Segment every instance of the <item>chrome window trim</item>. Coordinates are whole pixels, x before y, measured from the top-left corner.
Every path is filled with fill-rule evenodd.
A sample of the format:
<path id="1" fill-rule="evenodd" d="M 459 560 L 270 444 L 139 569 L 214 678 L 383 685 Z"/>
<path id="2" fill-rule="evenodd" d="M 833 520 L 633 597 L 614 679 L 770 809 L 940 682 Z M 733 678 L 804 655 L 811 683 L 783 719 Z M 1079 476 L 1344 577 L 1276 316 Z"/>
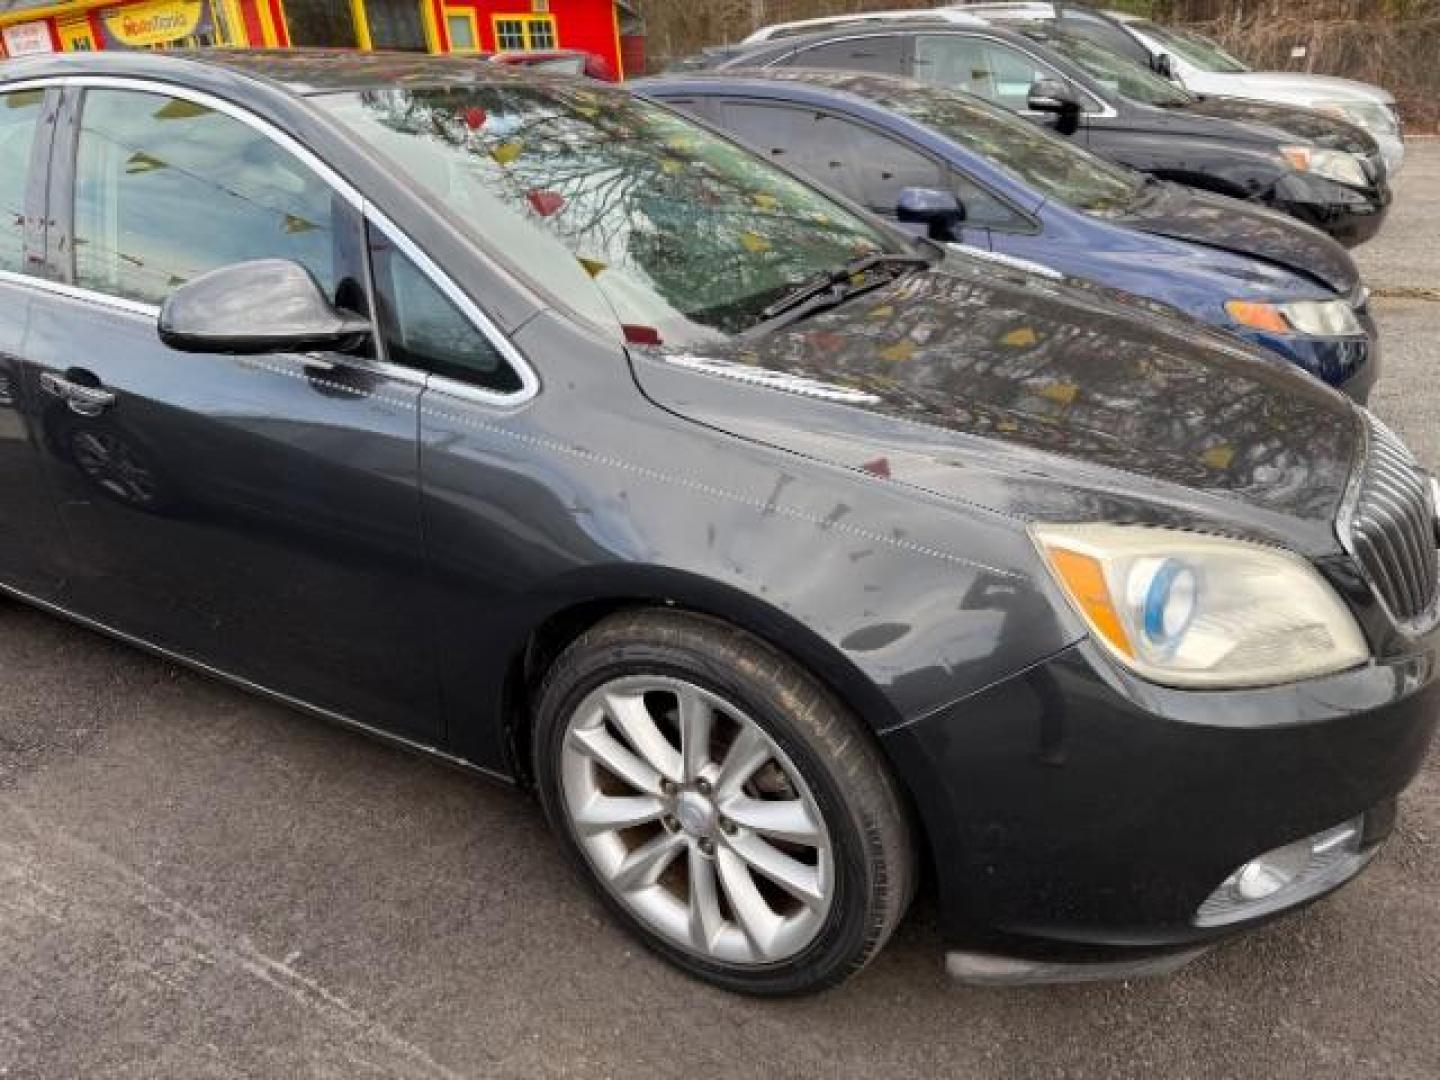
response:
<path id="1" fill-rule="evenodd" d="M 465 292 L 412 240 L 381 211 L 366 200 L 361 208 L 368 222 L 376 228 L 442 292 L 480 332 L 519 376 L 522 385 L 518 391 L 506 392 L 493 391 L 452 377 L 430 374 L 427 379 L 427 387 L 474 402 L 516 408 L 532 400 L 541 391 L 539 378 L 520 352 L 508 338 Z"/>
<path id="2" fill-rule="evenodd" d="M 56 86 L 139 91 L 159 94 L 202 105 L 243 124 L 290 152 L 402 251 L 433 284 L 452 301 L 515 370 L 521 381 L 521 390 L 504 394 L 384 361 L 375 363 L 375 371 L 397 377 L 402 371 L 407 379 L 481 404 L 517 407 L 530 401 L 540 392 L 540 381 L 535 371 L 503 332 L 458 285 L 393 222 L 336 171 L 296 139 L 251 111 L 207 92 L 147 77 L 75 74 L 46 76 L 0 83 L 0 93 Z M 31 286 L 40 290 L 99 305 L 130 314 L 158 318 L 158 306 L 47 279 L 0 272 L 0 281 Z"/>
<path id="3" fill-rule="evenodd" d="M 359 192 L 321 159 L 292 136 L 251 112 L 223 98 L 181 85 L 138 76 L 52 75 L 0 85 L 0 91 L 4 91 L 52 86 L 124 90 L 155 93 L 184 100 L 207 107 L 238 121 L 277 143 L 309 167 L 355 209 L 362 209 L 364 201 Z"/>
<path id="4" fill-rule="evenodd" d="M 917 39 L 924 34 L 945 37 L 963 37 L 982 40 L 993 45 L 1005 46 L 1023 54 L 1029 59 L 1078 91 L 1091 106 L 1081 109 L 1084 115 L 1109 119 L 1119 116 L 1117 111 L 1035 54 L 1027 47 L 960 24 L 917 28 L 905 27 L 888 30 L 877 28 L 874 32 L 831 38 L 804 48 L 796 49 L 766 64 L 766 69 L 781 66 L 793 60 L 796 67 L 804 67 L 803 55 L 812 49 L 839 43 L 888 36 L 912 36 Z M 1047 115 L 1024 109 L 1013 111 L 1022 116 Z M 990 102 L 1000 107 L 998 102 Z M 913 73 L 908 77 L 915 78 Z"/>
<path id="5" fill-rule="evenodd" d="M 122 313 L 153 320 L 158 319 L 160 306 L 121 297 L 32 275 L 0 270 L 0 283 L 15 285 L 113 310 Z"/>

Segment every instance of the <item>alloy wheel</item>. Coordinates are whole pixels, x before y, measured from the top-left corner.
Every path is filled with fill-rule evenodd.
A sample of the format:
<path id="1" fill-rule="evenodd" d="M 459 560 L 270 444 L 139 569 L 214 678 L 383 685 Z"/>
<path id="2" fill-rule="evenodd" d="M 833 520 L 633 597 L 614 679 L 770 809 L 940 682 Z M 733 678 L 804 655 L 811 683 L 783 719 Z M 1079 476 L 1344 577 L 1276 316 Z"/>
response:
<path id="1" fill-rule="evenodd" d="M 739 966 L 773 965 L 802 953 L 823 927 L 833 900 L 835 877 L 831 839 L 812 791 L 782 748 L 740 708 L 695 684 L 675 678 L 644 676 L 613 679 L 590 693 L 570 719 L 562 746 L 563 804 L 576 840 L 607 890 L 639 920 L 680 947 L 708 960 Z"/>

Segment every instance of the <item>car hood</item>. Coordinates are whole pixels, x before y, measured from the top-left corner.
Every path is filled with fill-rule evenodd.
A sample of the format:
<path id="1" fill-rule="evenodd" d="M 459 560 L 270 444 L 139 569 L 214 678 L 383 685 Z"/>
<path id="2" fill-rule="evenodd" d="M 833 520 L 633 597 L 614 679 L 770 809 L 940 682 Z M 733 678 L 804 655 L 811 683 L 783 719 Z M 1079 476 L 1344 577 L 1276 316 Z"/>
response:
<path id="1" fill-rule="evenodd" d="M 1247 72 L 1226 76 L 1227 92 L 1264 97 L 1268 94 L 1278 94 L 1297 101 L 1303 99 L 1317 104 L 1350 100 L 1394 104 L 1393 94 L 1378 87 L 1352 80 L 1331 76 L 1285 72 Z"/>
<path id="2" fill-rule="evenodd" d="M 1358 414 L 1346 400 L 1281 360 L 1186 320 L 1171 319 L 988 260 L 952 254 L 941 264 L 764 337 L 643 350 L 634 367 L 643 391 L 666 409 L 721 430 L 1022 517 L 1079 519 L 1134 513 L 1135 500 L 1198 517 L 1202 525 L 1246 520 L 1267 537 L 1313 551 L 1334 551 L 1335 519 L 1361 439 Z"/>
<path id="3" fill-rule="evenodd" d="M 1379 147 L 1374 138 L 1362 128 L 1346 121 L 1334 118 L 1307 108 L 1231 97 L 1206 96 L 1186 108 L 1194 114 L 1268 125 L 1324 148 L 1342 150 L 1371 159 L 1379 153 Z"/>
<path id="4" fill-rule="evenodd" d="M 1123 225 L 1155 235 L 1186 241 L 1268 262 L 1314 281 L 1347 298 L 1360 288 L 1360 271 L 1350 254 L 1333 239 L 1285 215 L 1245 202 L 1172 184 L 1157 186 L 1152 197 L 1116 220 Z"/>
<path id="5" fill-rule="evenodd" d="M 1294 141 L 1294 136 L 1273 125 L 1262 122 L 1203 115 L 1188 104 L 1165 108 L 1128 101 L 1117 119 L 1108 122 L 1107 126 L 1113 129 L 1138 131 L 1165 136 L 1222 140 L 1248 150 L 1273 151 L 1278 162 L 1279 148 Z"/>

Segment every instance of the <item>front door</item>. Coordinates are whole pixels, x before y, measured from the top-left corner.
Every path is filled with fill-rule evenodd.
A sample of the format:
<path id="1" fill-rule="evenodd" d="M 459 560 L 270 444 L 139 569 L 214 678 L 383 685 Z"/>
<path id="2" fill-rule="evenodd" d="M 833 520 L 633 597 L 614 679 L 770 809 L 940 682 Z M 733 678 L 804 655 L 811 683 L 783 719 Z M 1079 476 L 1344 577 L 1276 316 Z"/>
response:
<path id="1" fill-rule="evenodd" d="M 34 403 L 25 386 L 23 358 L 31 315 L 34 287 L 44 244 L 44 185 L 53 115 L 59 95 L 47 96 L 44 90 L 23 90 L 0 94 L 0 583 L 41 599 L 54 600 L 58 586 L 63 535 L 56 518 L 53 493 L 47 484 L 37 449 Z"/>
<path id="2" fill-rule="evenodd" d="M 71 90 L 59 142 L 76 150 L 54 171 L 51 260 L 70 295 L 35 294 L 27 339 L 28 387 L 44 404 L 43 441 L 74 553 L 69 606 L 118 630 L 310 704 L 384 727 L 428 735 L 438 726 L 438 693 L 428 633 L 417 471 L 418 407 L 424 376 L 362 355 L 280 354 L 246 357 L 178 353 L 161 344 L 156 331 L 157 307 L 174 288 L 212 269 L 261 257 L 287 259 L 305 265 L 341 308 L 370 310 L 362 222 L 354 205 L 269 134 L 200 100 L 125 89 Z"/>

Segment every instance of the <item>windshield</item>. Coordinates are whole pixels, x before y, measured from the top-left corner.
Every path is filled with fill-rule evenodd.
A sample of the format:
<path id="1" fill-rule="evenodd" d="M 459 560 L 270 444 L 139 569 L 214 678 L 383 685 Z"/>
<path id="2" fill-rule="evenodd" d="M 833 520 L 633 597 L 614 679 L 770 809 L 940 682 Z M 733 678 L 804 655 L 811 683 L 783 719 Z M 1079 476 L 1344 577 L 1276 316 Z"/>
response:
<path id="1" fill-rule="evenodd" d="M 435 200 L 478 244 L 587 318 L 655 330 L 666 343 L 697 341 L 741 332 L 758 324 L 766 307 L 801 283 L 862 256 L 895 250 L 895 243 L 880 229 L 759 158 L 671 113 L 623 93 L 585 86 L 499 83 L 431 88 L 390 88 L 331 95 L 318 99 L 338 120 Z"/>
<path id="2" fill-rule="evenodd" d="M 1085 39 L 1061 34 L 1045 37 L 1045 42 L 1083 69 L 1100 84 L 1130 100 L 1161 107 L 1185 104 L 1193 100 L 1189 94 L 1148 69 Z"/>
<path id="3" fill-rule="evenodd" d="M 1203 71 L 1215 73 L 1238 73 L 1248 71 L 1248 67 L 1209 39 L 1189 31 L 1163 27 L 1149 22 L 1133 24 L 1137 30 L 1172 52 L 1181 59 Z"/>
<path id="4" fill-rule="evenodd" d="M 1045 197 L 1093 214 L 1121 210 L 1131 205 L 1144 185 L 1141 175 L 1104 161 L 1004 109 L 952 91 L 908 88 L 903 94 L 872 96 L 877 103 L 917 121 L 1001 166 Z"/>

